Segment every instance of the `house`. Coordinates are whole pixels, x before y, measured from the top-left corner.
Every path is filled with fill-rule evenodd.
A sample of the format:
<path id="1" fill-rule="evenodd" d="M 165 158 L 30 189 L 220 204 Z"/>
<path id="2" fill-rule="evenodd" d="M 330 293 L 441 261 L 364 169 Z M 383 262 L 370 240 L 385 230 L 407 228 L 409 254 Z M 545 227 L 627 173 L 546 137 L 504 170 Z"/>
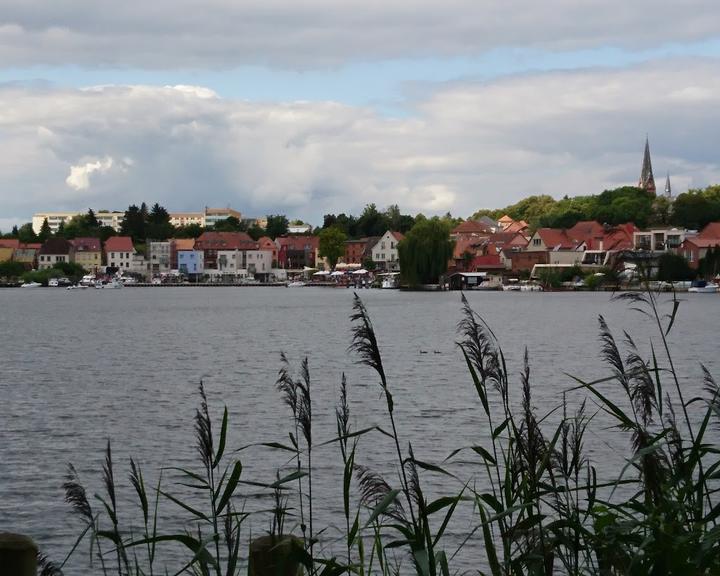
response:
<path id="1" fill-rule="evenodd" d="M 633 248 L 637 250 L 655 252 L 678 252 L 688 233 L 683 229 L 668 227 L 659 227 L 643 231 L 637 230 L 633 233 Z"/>
<path id="2" fill-rule="evenodd" d="M 171 243 L 168 241 L 151 241 L 148 243 L 149 265 L 149 272 L 151 276 L 170 273 L 171 267 Z"/>
<path id="3" fill-rule="evenodd" d="M 195 238 L 180 238 L 178 239 L 174 239 L 170 241 L 170 258 L 171 260 L 170 265 L 172 270 L 179 270 L 178 255 L 178 251 L 190 251 L 194 250 L 195 244 Z"/>
<path id="4" fill-rule="evenodd" d="M 514 247 L 510 247 L 502 250 L 500 257 L 505 266 L 505 268 L 513 273 L 517 274 L 521 272 L 530 272 L 536 264 L 548 264 L 548 251 L 527 251 L 518 249 Z"/>
<path id="5" fill-rule="evenodd" d="M 182 274 L 194 281 L 197 281 L 204 271 L 204 252 L 200 250 L 188 249 L 177 250 L 176 256 L 177 260 L 177 270 Z"/>
<path id="6" fill-rule="evenodd" d="M 287 233 L 290 234 L 312 234 L 312 227 L 310 224 L 300 223 L 292 223 L 288 226 Z"/>
<path id="7" fill-rule="evenodd" d="M 372 260 L 372 248 L 379 239 L 379 237 L 364 237 L 356 240 L 347 240 L 345 243 L 345 252 L 343 260 L 345 264 L 358 264 L 362 265 L 366 260 Z"/>
<path id="8" fill-rule="evenodd" d="M 578 264 L 582 261 L 584 252 L 586 247 L 584 241 L 579 239 L 571 239 L 565 230 L 561 229 L 547 228 L 539 228 L 531 237 L 525 250 L 528 252 L 544 252 L 548 255 L 546 264 L 567 264 L 571 265 Z"/>
<path id="9" fill-rule="evenodd" d="M 318 257 L 319 239 L 317 236 L 283 236 L 276 239 L 278 246 L 278 264 L 280 268 L 293 269 L 313 268 L 316 266 Z"/>
<path id="10" fill-rule="evenodd" d="M 372 255 L 372 259 L 375 264 L 377 269 L 390 272 L 395 271 L 399 271 L 399 256 L 397 246 L 400 241 L 404 239 L 404 235 L 398 232 L 392 231 L 386 231 L 374 245 L 371 250 Z"/>
<path id="11" fill-rule="evenodd" d="M 259 238 L 257 242 L 259 250 L 268 251 L 272 252 L 272 261 L 271 263 L 273 268 L 276 268 L 278 264 L 278 246 L 275 241 L 270 238 L 265 236 Z"/>
<path id="12" fill-rule="evenodd" d="M 105 243 L 106 265 L 110 268 L 125 271 L 130 269 L 132 261 L 132 257 L 135 252 L 131 237 L 127 236 L 116 236 L 108 238 Z"/>
<path id="13" fill-rule="evenodd" d="M 96 273 L 102 265 L 102 246 L 99 238 L 85 237 L 81 237 L 70 240 L 73 246 L 74 258 L 74 262 L 80 265 L 86 270 L 90 272 Z"/>
<path id="14" fill-rule="evenodd" d="M 486 237 L 493 233 L 493 230 L 489 228 L 484 224 L 478 221 L 472 220 L 468 220 L 461 223 L 451 230 L 450 235 L 451 238 L 457 240 L 458 238 L 465 237 L 473 238 Z"/>
<path id="15" fill-rule="evenodd" d="M 257 244 L 247 233 L 241 232 L 224 232 L 206 231 L 196 239 L 194 249 L 203 251 L 204 255 L 204 270 L 219 270 L 219 253 L 223 252 L 241 250 L 253 250 L 257 249 Z"/>
<path id="16" fill-rule="evenodd" d="M 0 239 L 0 262 L 4 262 L 9 261 L 14 259 L 14 255 L 20 244 L 19 239 Z"/>
<path id="17" fill-rule="evenodd" d="M 45 241 L 39 251 L 38 256 L 38 269 L 44 269 L 51 268 L 58 263 L 62 263 L 71 262 L 74 255 L 73 250 L 73 246 L 67 239 L 60 237 L 53 237 Z"/>
<path id="18" fill-rule="evenodd" d="M 695 236 L 687 237 L 683 240 L 680 249 L 681 254 L 685 257 L 689 264 L 693 268 L 697 268 L 700 260 L 705 257 L 709 249 L 713 248 L 720 247 L 720 222 L 706 224 L 706 227 Z"/>
<path id="19" fill-rule="evenodd" d="M 39 251 L 42 246 L 42 243 L 28 243 L 24 244 L 19 244 L 15 250 L 13 260 L 21 263 L 29 270 L 38 268 L 38 257 Z"/>
<path id="20" fill-rule="evenodd" d="M 528 224 L 524 220 L 516 221 L 508 215 L 506 214 L 498 220 L 498 224 L 503 232 L 525 232 L 528 228 Z"/>

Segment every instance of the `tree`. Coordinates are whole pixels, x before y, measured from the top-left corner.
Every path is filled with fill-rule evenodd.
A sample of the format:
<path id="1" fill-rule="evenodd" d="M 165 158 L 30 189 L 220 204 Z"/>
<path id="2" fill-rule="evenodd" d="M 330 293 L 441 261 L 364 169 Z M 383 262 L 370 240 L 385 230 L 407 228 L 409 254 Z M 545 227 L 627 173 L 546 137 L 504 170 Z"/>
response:
<path id="1" fill-rule="evenodd" d="M 390 227 L 386 217 L 378 211 L 375 203 L 367 204 L 357 222 L 357 234 L 362 237 L 382 236 Z"/>
<path id="2" fill-rule="evenodd" d="M 38 235 L 38 240 L 43 243 L 51 237 L 52 237 L 52 231 L 48 222 L 47 218 L 45 218 L 41 227 L 40 231 Z"/>
<path id="3" fill-rule="evenodd" d="M 267 215 L 267 221 L 266 232 L 268 236 L 274 240 L 276 237 L 287 234 L 289 222 L 285 215 Z"/>
<path id="4" fill-rule="evenodd" d="M 254 240 L 256 241 L 261 237 L 266 235 L 266 230 L 261 227 L 255 222 L 247 231 L 248 235 Z"/>
<path id="5" fill-rule="evenodd" d="M 145 236 L 156 240 L 165 240 L 172 236 L 174 229 L 171 223 L 169 214 L 165 208 L 155 203 L 146 217 Z M 141 215 L 143 210 L 141 206 Z"/>
<path id="6" fill-rule="evenodd" d="M 11 233 L 11 237 L 16 238 L 19 236 L 19 232 L 18 227 L 17 225 L 13 225 Z"/>
<path id="7" fill-rule="evenodd" d="M 18 238 L 21 243 L 33 243 L 38 242 L 38 238 L 34 231 L 31 223 L 26 223 L 21 226 L 18 231 Z"/>
<path id="8" fill-rule="evenodd" d="M 85 227 L 90 230 L 95 229 L 100 229 L 100 223 L 97 218 L 93 210 L 90 208 L 84 217 L 84 223 Z"/>
<path id="9" fill-rule="evenodd" d="M 335 227 L 331 227 L 322 230 L 319 235 L 319 256 L 327 259 L 331 268 L 335 267 L 339 258 L 345 253 L 345 244 L 347 237 L 343 231 Z"/>
<path id="10" fill-rule="evenodd" d="M 121 235 L 126 236 L 131 236 L 135 243 L 144 242 L 146 238 L 146 225 L 145 216 L 141 208 L 139 208 L 135 205 L 130 205 L 125 212 L 121 228 Z M 147 212 L 146 207 L 144 212 Z"/>
<path id="11" fill-rule="evenodd" d="M 183 226 L 176 227 L 173 232 L 173 238 L 197 238 L 202 234 L 204 230 L 199 224 L 194 223 Z"/>
<path id="12" fill-rule="evenodd" d="M 689 265 L 686 259 L 679 255 L 670 253 L 665 253 L 660 256 L 658 263 L 658 269 L 657 280 L 670 282 L 674 281 L 691 280 L 696 276 L 695 272 Z"/>
<path id="13" fill-rule="evenodd" d="M 424 219 L 418 222 L 398 244 L 401 275 L 404 282 L 411 286 L 416 286 L 422 284 L 433 284 L 438 282 L 439 278 L 446 270 L 453 253 L 454 243 L 449 236 L 451 228 L 449 223 L 435 217 L 430 219 Z"/>
<path id="14" fill-rule="evenodd" d="M 236 217 L 231 216 L 223 220 L 217 221 L 213 227 L 213 230 L 217 231 L 228 232 L 243 232 L 247 231 L 247 226 Z"/>

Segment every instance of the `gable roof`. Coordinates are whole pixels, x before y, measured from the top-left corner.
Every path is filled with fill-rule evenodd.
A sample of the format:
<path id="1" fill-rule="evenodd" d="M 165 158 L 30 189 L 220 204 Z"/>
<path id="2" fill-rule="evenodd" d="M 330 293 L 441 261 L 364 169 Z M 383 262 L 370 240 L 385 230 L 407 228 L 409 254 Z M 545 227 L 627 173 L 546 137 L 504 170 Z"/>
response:
<path id="1" fill-rule="evenodd" d="M 247 250 L 256 249 L 257 244 L 247 233 L 241 232 L 223 232 L 207 231 L 197 238 L 195 242 L 195 249 L 202 250 L 234 250 L 238 249 Z"/>
<path id="2" fill-rule="evenodd" d="M 569 238 L 565 230 L 552 228 L 540 228 L 535 232 L 542 240 L 548 250 L 572 250 L 577 248 L 582 242 Z"/>
<path id="3" fill-rule="evenodd" d="M 405 237 L 402 233 L 395 231 L 390 231 L 390 233 L 398 242 L 404 239 Z"/>
<path id="4" fill-rule="evenodd" d="M 711 222 L 706 225 L 698 235 L 699 237 L 704 238 L 720 238 L 720 222 Z"/>
<path id="5" fill-rule="evenodd" d="M 76 252 L 101 252 L 101 243 L 99 238 L 87 237 L 80 237 L 70 240 Z"/>
<path id="6" fill-rule="evenodd" d="M 285 236 L 279 237 L 275 240 L 281 248 L 285 248 L 286 251 L 306 251 L 308 245 L 312 250 L 319 248 L 319 237 L 307 235 L 298 236 L 297 234 L 292 236 Z"/>
<path id="7" fill-rule="evenodd" d="M 174 240 L 173 239 L 174 246 L 175 251 L 189 251 L 194 249 L 195 245 L 195 238 L 179 238 Z"/>
<path id="8" fill-rule="evenodd" d="M 67 239 L 60 237 L 54 237 L 45 241 L 40 249 L 40 254 L 66 255 L 69 254 L 72 248 L 72 244 Z"/>
<path id="9" fill-rule="evenodd" d="M 468 220 L 459 224 L 451 230 L 451 235 L 472 234 L 478 234 L 476 235 L 492 233 L 488 229 L 487 225 L 475 220 Z"/>
<path id="10" fill-rule="evenodd" d="M 105 252 L 134 252 L 134 247 L 132 242 L 132 238 L 128 236 L 115 236 L 107 239 L 105 243 Z"/>
<path id="11" fill-rule="evenodd" d="M 0 248 L 8 248 L 15 249 L 19 248 L 20 244 L 19 239 L 0 239 Z"/>

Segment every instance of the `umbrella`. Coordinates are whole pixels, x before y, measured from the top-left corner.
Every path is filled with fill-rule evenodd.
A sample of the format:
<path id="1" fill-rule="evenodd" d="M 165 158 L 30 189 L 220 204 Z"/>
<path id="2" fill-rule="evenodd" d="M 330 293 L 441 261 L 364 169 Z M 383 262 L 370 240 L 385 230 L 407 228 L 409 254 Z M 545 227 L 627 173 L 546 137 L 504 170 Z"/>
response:
<path id="1" fill-rule="evenodd" d="M 368 272 L 368 271 L 364 269 L 360 269 L 353 272 L 351 273 L 354 274 L 358 275 L 367 274 Z"/>
<path id="2" fill-rule="evenodd" d="M 343 276 L 345 273 L 341 271 L 335 271 L 330 274 L 330 276 L 335 277 L 339 276 Z"/>
<path id="3" fill-rule="evenodd" d="M 324 276 L 330 274 L 328 271 L 319 271 L 312 274 L 315 276 Z"/>

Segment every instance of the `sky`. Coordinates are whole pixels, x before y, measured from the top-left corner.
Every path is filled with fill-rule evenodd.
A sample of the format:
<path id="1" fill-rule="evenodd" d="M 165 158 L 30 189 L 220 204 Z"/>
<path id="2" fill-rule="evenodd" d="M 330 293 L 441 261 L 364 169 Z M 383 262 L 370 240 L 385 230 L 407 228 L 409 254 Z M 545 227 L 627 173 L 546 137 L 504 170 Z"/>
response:
<path id="1" fill-rule="evenodd" d="M 720 3 L 715 0 L 545 0 L 342 0 L 168 0 L 108 2 L 93 0 L 2 0 L 0 8 L 0 231 L 29 220 L 35 211 L 126 209 L 130 203 L 158 202 L 171 211 L 197 211 L 206 206 L 232 206 L 248 217 L 279 213 L 320 225 L 324 213 L 360 213 L 366 204 L 399 205 L 404 213 L 469 215 L 481 208 L 500 208 L 532 194 L 579 195 L 638 182 L 645 137 L 649 137 L 655 176 L 660 189 L 668 172 L 675 193 L 720 182 Z"/>

